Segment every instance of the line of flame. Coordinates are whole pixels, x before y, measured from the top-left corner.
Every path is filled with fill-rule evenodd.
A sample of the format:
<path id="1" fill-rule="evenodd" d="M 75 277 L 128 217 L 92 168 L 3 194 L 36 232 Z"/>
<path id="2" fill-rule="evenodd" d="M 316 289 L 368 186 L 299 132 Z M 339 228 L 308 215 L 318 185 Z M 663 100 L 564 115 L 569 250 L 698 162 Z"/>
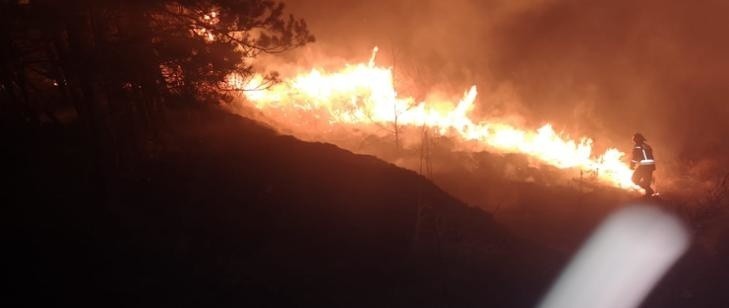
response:
<path id="1" fill-rule="evenodd" d="M 345 66 L 342 70 L 330 73 L 319 69 L 313 69 L 263 91 L 244 91 L 248 101 L 262 111 L 284 110 L 294 108 L 299 110 L 324 111 L 330 123 L 359 124 L 394 124 L 395 120 L 400 125 L 425 126 L 435 129 L 443 135 L 453 131 L 464 140 L 480 142 L 502 152 L 523 153 L 560 169 L 575 168 L 595 173 L 601 182 L 628 190 L 640 190 L 631 180 L 632 170 L 621 160 L 626 154 L 612 147 L 600 155 L 592 156 L 592 139 L 586 137 L 576 141 L 556 132 L 549 123 L 535 130 L 523 129 L 502 123 L 476 122 L 469 116 L 477 96 L 477 86 L 472 86 L 458 103 L 446 102 L 417 102 L 411 97 L 399 97 L 394 86 L 392 69 L 375 66 L 376 46 L 368 63 Z M 239 84 L 241 79 L 230 76 L 228 83 L 243 90 L 248 85 L 263 81 L 262 76 L 256 76 L 247 85 Z"/>

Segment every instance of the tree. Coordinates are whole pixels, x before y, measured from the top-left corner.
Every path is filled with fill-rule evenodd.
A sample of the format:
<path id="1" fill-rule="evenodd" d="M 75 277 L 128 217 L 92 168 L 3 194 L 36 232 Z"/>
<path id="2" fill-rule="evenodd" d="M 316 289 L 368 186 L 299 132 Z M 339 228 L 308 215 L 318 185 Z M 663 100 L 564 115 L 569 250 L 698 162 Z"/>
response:
<path id="1" fill-rule="evenodd" d="M 264 0 L 134 0 L 130 1 L 114 0 L 0 0 L 0 53 L 0 106 L 4 118 L 39 124 L 47 117 L 57 122 L 55 111 L 66 108 L 72 109 L 88 134 L 90 149 L 98 161 L 119 161 L 124 152 L 154 135 L 165 106 L 205 102 L 217 102 L 227 97 L 226 77 L 232 74 L 251 76 L 255 70 L 248 60 L 262 53 L 278 53 L 314 41 L 304 21 L 284 14 L 284 5 L 276 1 Z M 267 74 L 268 82 L 277 82 L 277 74 Z"/>
<path id="2" fill-rule="evenodd" d="M 253 73 L 253 67 L 245 59 L 254 57 L 261 53 L 281 52 L 314 41 L 304 22 L 291 16 L 284 17 L 284 5 L 275 1 L 259 0 L 206 0 L 150 1 L 89 0 L 55 1 L 51 0 L 7 1 L 2 2 L 3 29 L 0 40 L 3 45 L 2 90 L 7 99 L 17 104 L 27 90 L 31 88 L 27 83 L 48 83 L 60 88 L 71 88 L 61 91 L 75 101 L 75 108 L 80 117 L 92 116 L 98 106 L 116 98 L 192 95 L 196 100 L 216 97 L 223 93 L 225 77 L 232 73 L 246 76 Z M 37 75 L 32 81 L 25 80 L 30 71 Z M 269 79 L 276 80 L 276 74 L 268 74 Z"/>

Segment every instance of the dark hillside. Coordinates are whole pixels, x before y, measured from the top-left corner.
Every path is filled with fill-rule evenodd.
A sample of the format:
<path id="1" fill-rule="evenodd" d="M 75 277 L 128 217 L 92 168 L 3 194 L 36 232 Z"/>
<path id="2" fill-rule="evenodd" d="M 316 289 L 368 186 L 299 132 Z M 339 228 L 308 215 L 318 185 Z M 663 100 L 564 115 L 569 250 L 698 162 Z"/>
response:
<path id="1" fill-rule="evenodd" d="M 18 299 L 28 307 L 44 303 L 104 306 L 376 306 L 532 306 L 565 260 L 543 248 L 517 239 L 496 224 L 487 213 L 456 200 L 419 175 L 368 156 L 356 155 L 328 144 L 308 143 L 280 135 L 251 121 L 216 110 L 203 108 L 169 111 L 160 138 L 162 146 L 150 147 L 139 153 L 94 165 L 81 139 L 82 131 L 75 126 L 37 130 L 33 135 L 7 136 L 13 146 L 3 153 L 11 185 L 2 194 L 12 210 L 5 217 L 10 228 L 9 278 Z"/>
<path id="2" fill-rule="evenodd" d="M 688 251 L 675 265 L 644 302 L 643 307 L 729 307 L 729 294 L 725 283 L 729 280 L 729 265 L 726 261 L 729 256 L 729 174 L 711 190 L 690 199 L 680 198 L 675 192 L 667 191 L 660 197 L 647 201 L 641 197 L 614 189 L 580 183 L 578 177 L 569 185 L 551 185 L 550 180 L 559 179 L 554 175 L 546 174 L 549 170 L 530 169 L 529 165 L 509 157 L 484 152 L 463 157 L 459 161 L 476 161 L 471 169 L 464 168 L 435 173 L 435 182 L 440 187 L 472 205 L 484 208 L 492 213 L 496 222 L 508 229 L 510 233 L 548 247 L 563 254 L 572 254 L 583 245 L 593 231 L 604 219 L 618 208 L 637 203 L 648 203 L 674 213 L 685 222 L 691 234 L 692 244 Z M 529 175 L 516 178 L 503 175 L 509 166 Z M 528 177 L 533 177 L 535 181 L 524 181 Z"/>

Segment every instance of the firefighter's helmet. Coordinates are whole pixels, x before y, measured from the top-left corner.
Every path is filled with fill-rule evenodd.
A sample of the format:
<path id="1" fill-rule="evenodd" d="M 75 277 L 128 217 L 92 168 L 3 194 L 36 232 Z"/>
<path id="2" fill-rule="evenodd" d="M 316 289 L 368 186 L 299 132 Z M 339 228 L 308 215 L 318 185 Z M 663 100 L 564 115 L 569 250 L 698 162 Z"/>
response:
<path id="1" fill-rule="evenodd" d="M 637 143 L 641 143 L 647 141 L 645 137 L 640 133 L 635 133 L 633 137 L 633 141 Z"/>

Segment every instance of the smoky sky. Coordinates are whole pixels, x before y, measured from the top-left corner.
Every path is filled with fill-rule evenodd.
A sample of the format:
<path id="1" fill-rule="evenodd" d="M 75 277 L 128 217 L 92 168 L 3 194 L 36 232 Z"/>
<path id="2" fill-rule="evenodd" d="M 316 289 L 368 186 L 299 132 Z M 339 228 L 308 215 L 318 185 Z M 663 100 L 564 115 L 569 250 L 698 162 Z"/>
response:
<path id="1" fill-rule="evenodd" d="M 711 169 L 727 168 L 729 125 L 729 7 L 728 1 L 496 1 L 456 0 L 445 1 L 385 0 L 356 1 L 350 0 L 286 0 L 289 13 L 306 19 L 317 40 L 313 47 L 332 55 L 363 59 L 375 44 L 381 48 L 383 61 L 415 73 L 422 87 L 446 86 L 464 89 L 476 83 L 481 93 L 507 90 L 511 98 L 499 106 L 499 100 L 479 100 L 479 108 L 486 110 L 512 109 L 535 123 L 550 122 L 562 131 L 595 137 L 596 146 L 616 146 L 629 149 L 631 135 L 638 130 L 648 137 L 660 158 L 677 165 L 711 160 Z"/>

